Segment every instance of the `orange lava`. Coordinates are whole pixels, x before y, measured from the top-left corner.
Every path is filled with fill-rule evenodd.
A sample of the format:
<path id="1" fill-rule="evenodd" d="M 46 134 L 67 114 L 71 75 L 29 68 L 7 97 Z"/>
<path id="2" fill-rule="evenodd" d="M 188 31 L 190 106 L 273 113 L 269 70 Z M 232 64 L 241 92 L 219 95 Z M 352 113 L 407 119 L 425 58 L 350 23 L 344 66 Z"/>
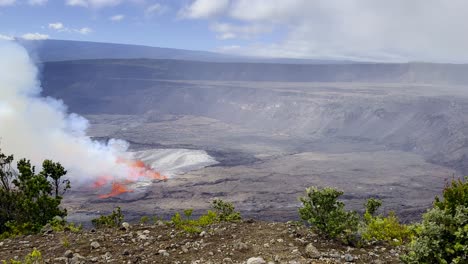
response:
<path id="1" fill-rule="evenodd" d="M 101 195 L 98 197 L 103 199 L 117 196 L 124 193 L 133 192 L 133 190 L 131 190 L 127 189 L 127 187 L 119 183 L 115 182 L 112 185 L 112 189 L 110 193 Z"/>
<path id="2" fill-rule="evenodd" d="M 119 157 L 115 163 L 127 165 L 129 169 L 129 173 L 126 179 L 121 179 L 117 182 L 112 180 L 116 180 L 111 176 L 107 176 L 109 175 L 99 177 L 91 186 L 95 189 L 100 189 L 106 186 L 112 181 L 112 188 L 110 192 L 106 194 L 100 195 L 99 194 L 99 198 L 107 198 L 117 196 L 124 193 L 133 192 L 133 190 L 128 189 L 128 185 L 132 183 L 136 182 L 142 179 L 159 180 L 167 180 L 167 177 L 153 170 L 150 166 L 146 165 L 143 161 L 139 160 L 131 161 L 133 160 L 127 160 Z"/>

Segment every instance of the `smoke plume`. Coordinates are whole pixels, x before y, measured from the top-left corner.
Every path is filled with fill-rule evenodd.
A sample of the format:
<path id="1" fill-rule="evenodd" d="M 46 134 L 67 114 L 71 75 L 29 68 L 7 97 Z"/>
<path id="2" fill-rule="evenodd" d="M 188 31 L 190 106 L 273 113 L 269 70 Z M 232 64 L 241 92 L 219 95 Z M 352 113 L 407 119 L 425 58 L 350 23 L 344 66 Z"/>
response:
<path id="1" fill-rule="evenodd" d="M 119 164 L 115 160 L 126 156 L 127 142 L 112 139 L 107 145 L 92 140 L 85 135 L 88 124 L 87 119 L 75 114 L 68 114 L 66 106 L 58 99 L 41 97 L 41 90 L 37 69 L 25 50 L 13 42 L 0 40 L 0 108 L 0 147 L 5 154 L 14 154 L 16 159 L 21 158 L 26 158 L 39 167 L 44 159 L 50 159 L 60 162 L 68 171 L 73 183 L 82 183 L 91 181 L 103 175 L 111 175 L 115 177 L 125 177 L 128 173 L 128 168 L 123 164 Z"/>

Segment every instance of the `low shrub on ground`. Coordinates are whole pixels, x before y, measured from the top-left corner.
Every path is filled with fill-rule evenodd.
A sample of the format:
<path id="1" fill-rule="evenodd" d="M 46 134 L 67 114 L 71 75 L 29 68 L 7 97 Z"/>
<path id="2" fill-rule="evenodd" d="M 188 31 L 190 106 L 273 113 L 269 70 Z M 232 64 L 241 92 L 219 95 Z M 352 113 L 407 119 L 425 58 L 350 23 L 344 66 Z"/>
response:
<path id="1" fill-rule="evenodd" d="M 147 216 L 142 216 L 140 219 L 140 224 L 147 224 L 149 222 L 150 218 Z"/>
<path id="2" fill-rule="evenodd" d="M 366 220 L 362 232 L 362 238 L 367 241 L 373 241 L 371 240 L 382 241 L 386 241 L 394 245 L 399 245 L 403 243 L 409 239 L 411 232 L 409 228 L 405 225 L 400 223 L 398 218 L 394 212 L 390 212 L 387 217 L 381 216 L 365 216 Z"/>
<path id="3" fill-rule="evenodd" d="M 212 208 L 216 214 L 219 222 L 231 222 L 240 221 L 242 218 L 240 212 L 235 211 L 235 208 L 233 204 L 229 202 L 224 201 L 220 199 L 214 199 L 212 202 Z"/>
<path id="4" fill-rule="evenodd" d="M 375 240 L 376 241 L 386 241 L 392 243 L 390 244 L 399 245 L 408 240 L 410 236 L 410 229 L 405 225 L 400 223 L 398 218 L 394 212 L 391 212 L 385 217 L 381 215 L 375 215 L 377 210 L 379 209 L 382 204 L 380 200 L 372 198 L 367 200 L 366 205 L 366 210 L 364 214 L 364 220 L 361 224 L 360 231 L 364 240 L 369 241 Z"/>
<path id="5" fill-rule="evenodd" d="M 352 211 L 346 211 L 344 208 L 344 203 L 337 199 L 344 193 L 332 188 L 326 188 L 320 189 L 316 187 L 311 187 L 306 189 L 306 196 L 299 198 L 303 205 L 299 210 L 300 217 L 311 225 L 313 229 L 331 238 L 345 237 L 357 231 L 358 227 L 359 219 L 358 215 Z"/>
<path id="6" fill-rule="evenodd" d="M 121 209 L 120 207 L 116 207 L 110 215 L 102 215 L 97 218 L 93 219 L 92 218 L 92 223 L 95 228 L 112 228 L 119 227 L 122 223 L 124 219 L 124 215 L 122 214 Z"/>
<path id="7" fill-rule="evenodd" d="M 35 248 L 34 247 L 33 251 L 26 256 L 24 257 L 24 261 L 14 260 L 13 259 L 9 261 L 2 261 L 2 264 L 39 264 L 43 263 L 43 260 L 41 252 Z"/>
<path id="8" fill-rule="evenodd" d="M 423 216 L 423 221 L 414 228 L 415 234 L 411 242 L 408 246 L 409 250 L 408 254 L 402 257 L 402 261 L 409 264 L 424 263 L 441 263 L 445 264 L 454 263 L 468 263 L 468 177 L 464 179 L 453 180 L 449 183 L 447 183 L 443 191 L 443 199 L 436 197 L 433 208 L 429 210 Z"/>
<path id="9" fill-rule="evenodd" d="M 183 230 L 188 233 L 200 233 L 203 227 L 206 227 L 219 222 L 236 222 L 241 220 L 241 216 L 239 212 L 235 211 L 235 208 L 232 203 L 227 202 L 217 199 L 212 202 L 212 210 L 208 210 L 206 214 L 202 215 L 197 219 L 192 219 L 193 209 L 188 209 L 184 210 L 184 218 L 180 213 L 176 213 L 171 219 L 170 223 L 171 223 L 177 228 Z"/>

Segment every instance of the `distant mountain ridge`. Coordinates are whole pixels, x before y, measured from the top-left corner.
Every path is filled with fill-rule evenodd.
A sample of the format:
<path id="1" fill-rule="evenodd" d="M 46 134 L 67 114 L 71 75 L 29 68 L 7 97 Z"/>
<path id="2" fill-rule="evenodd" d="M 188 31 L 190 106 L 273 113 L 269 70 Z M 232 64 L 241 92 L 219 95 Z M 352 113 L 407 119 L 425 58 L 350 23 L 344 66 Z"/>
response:
<path id="1" fill-rule="evenodd" d="M 314 59 L 267 58 L 239 56 L 225 54 L 213 52 L 156 47 L 136 45 L 78 41 L 58 40 L 24 40 L 18 39 L 17 42 L 24 46 L 35 59 L 40 62 L 76 60 L 101 59 L 167 59 L 197 61 L 218 62 L 239 62 L 262 63 L 312 64 L 345 63 L 353 63 L 352 61 L 338 60 Z"/>
<path id="2" fill-rule="evenodd" d="M 165 59 L 103 59 L 101 60 L 86 60 L 47 62 L 43 64 L 43 73 L 46 81 L 66 76 L 67 80 L 107 80 L 116 79 L 139 80 L 199 80 L 222 81 L 256 81 L 289 82 L 353 82 L 376 83 L 408 83 L 431 84 L 468 85 L 468 64 L 403 63 L 369 63 L 347 64 L 302 64 L 231 62 L 211 62 Z"/>

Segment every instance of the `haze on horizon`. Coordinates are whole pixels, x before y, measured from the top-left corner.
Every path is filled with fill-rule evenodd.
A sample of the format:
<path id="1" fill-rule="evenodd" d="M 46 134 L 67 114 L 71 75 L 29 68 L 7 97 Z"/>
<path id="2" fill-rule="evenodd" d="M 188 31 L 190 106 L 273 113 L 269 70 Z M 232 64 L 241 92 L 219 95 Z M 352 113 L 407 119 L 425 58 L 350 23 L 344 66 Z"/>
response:
<path id="1" fill-rule="evenodd" d="M 271 57 L 334 59 L 395 62 L 416 61 L 468 63 L 468 55 L 465 51 L 468 44 L 468 29 L 464 26 L 468 2 L 461 0 L 444 1 L 426 0 L 404 1 L 364 0 L 350 1 L 328 0 L 214 0 L 171 1 L 167 0 L 77 0 L 52 1 L 43 0 L 0 0 L 0 39 L 61 39 L 134 44 L 184 49 L 212 51 L 240 55 Z"/>

